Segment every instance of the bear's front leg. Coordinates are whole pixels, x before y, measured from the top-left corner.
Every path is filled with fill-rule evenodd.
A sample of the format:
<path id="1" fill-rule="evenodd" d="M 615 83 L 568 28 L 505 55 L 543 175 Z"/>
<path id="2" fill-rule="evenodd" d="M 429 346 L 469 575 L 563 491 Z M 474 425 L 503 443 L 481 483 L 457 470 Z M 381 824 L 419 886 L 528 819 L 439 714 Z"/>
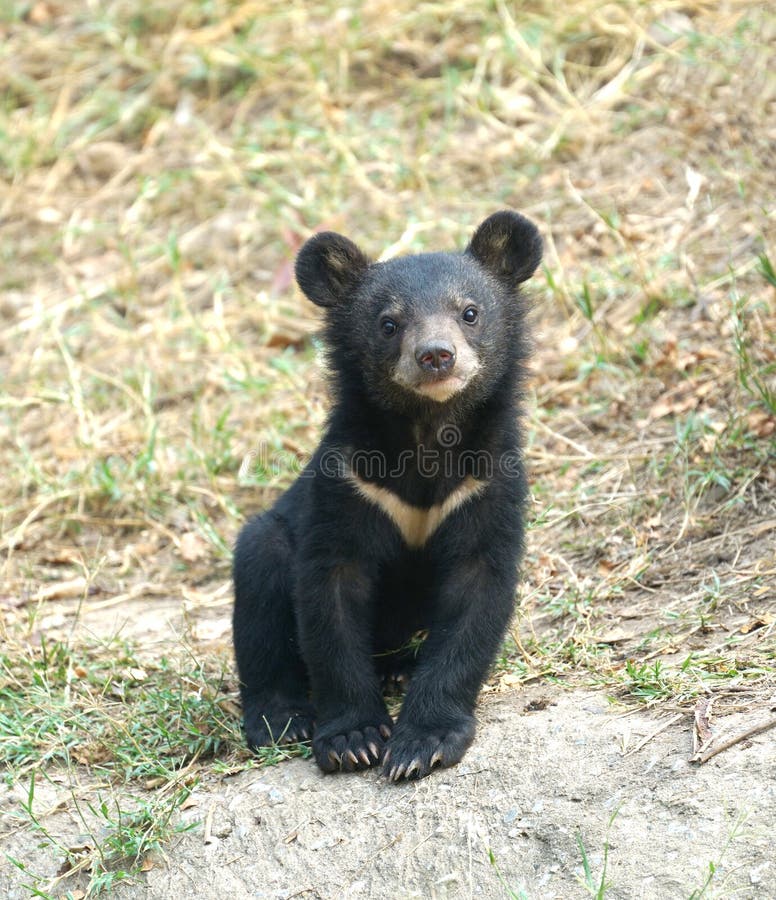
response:
<path id="1" fill-rule="evenodd" d="M 314 564 L 309 558 L 299 582 L 297 613 L 302 654 L 308 669 L 317 716 L 312 745 L 316 761 L 323 772 L 350 771 L 371 767 L 382 761 L 386 740 L 390 736 L 393 723 L 386 709 L 372 656 L 371 638 L 373 584 L 363 567 L 355 562 L 333 564 L 329 562 Z"/>
<path id="2" fill-rule="evenodd" d="M 384 757 L 384 774 L 391 780 L 425 777 L 437 766 L 446 767 L 459 762 L 474 738 L 475 730 L 474 708 L 479 691 L 499 648 L 513 611 L 516 578 L 512 559 L 499 569 L 484 557 L 461 562 L 450 570 L 440 588 L 433 624 L 418 657 L 417 667 Z"/>

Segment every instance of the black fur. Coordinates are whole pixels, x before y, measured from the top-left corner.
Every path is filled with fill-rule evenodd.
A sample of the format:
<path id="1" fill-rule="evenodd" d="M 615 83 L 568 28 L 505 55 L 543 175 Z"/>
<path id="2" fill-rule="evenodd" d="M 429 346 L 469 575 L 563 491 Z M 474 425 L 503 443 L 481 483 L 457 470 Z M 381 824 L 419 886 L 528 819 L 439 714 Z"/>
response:
<path id="1" fill-rule="evenodd" d="M 249 746 L 312 738 L 314 755 L 323 771 L 358 769 L 382 763 L 389 778 L 424 777 L 434 766 L 458 763 L 474 737 L 476 697 L 497 652 L 512 613 L 523 536 L 522 509 L 527 491 L 521 455 L 517 405 L 523 364 L 528 351 L 519 283 L 531 276 L 541 260 L 541 239 L 533 223 L 508 210 L 483 221 L 464 253 L 431 253 L 372 264 L 350 240 L 330 232 L 315 236 L 301 249 L 296 265 L 297 281 L 310 299 L 327 310 L 325 332 L 335 400 L 323 440 L 303 474 L 269 512 L 248 522 L 239 536 L 234 559 L 234 639 Z M 382 699 L 385 677 L 411 676 L 406 696 L 395 726 Z M 419 649 L 407 645 L 419 630 L 428 632 Z M 462 492 L 460 505 L 447 509 Z"/>

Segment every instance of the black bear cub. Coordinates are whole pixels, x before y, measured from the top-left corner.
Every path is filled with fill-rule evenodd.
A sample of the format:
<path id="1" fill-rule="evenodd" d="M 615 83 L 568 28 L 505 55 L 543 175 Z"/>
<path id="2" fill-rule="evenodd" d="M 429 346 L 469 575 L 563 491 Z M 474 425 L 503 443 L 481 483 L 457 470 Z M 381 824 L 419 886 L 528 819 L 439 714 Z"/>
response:
<path id="1" fill-rule="evenodd" d="M 326 310 L 325 333 L 334 402 L 322 442 L 300 477 L 269 511 L 249 521 L 239 534 L 234 559 L 235 601 L 233 631 L 247 739 L 251 747 L 310 739 L 317 763 L 326 772 L 381 766 L 389 779 L 417 778 L 460 761 L 474 737 L 476 696 L 499 649 L 513 611 L 526 495 L 517 406 L 528 345 L 518 285 L 533 274 L 541 260 L 542 242 L 535 225 L 517 213 L 502 210 L 482 222 L 463 253 L 428 253 L 372 263 L 353 242 L 336 233 L 318 233 L 303 246 L 295 263 L 298 284 L 309 299 Z M 407 677 L 409 686 L 396 724 L 388 713 L 382 692 L 387 679 Z"/>

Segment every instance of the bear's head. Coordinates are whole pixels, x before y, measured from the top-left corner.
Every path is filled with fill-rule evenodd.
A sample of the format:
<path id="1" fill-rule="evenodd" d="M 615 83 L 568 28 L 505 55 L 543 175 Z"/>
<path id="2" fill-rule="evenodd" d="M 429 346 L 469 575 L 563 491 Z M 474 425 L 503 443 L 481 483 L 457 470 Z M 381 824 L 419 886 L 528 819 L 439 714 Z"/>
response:
<path id="1" fill-rule="evenodd" d="M 341 390 L 356 391 L 383 407 L 405 411 L 461 401 L 481 401 L 496 389 L 527 353 L 523 322 L 525 309 L 517 287 L 534 273 L 542 257 L 542 240 L 534 224 L 516 212 L 502 211 L 491 216 L 478 227 L 464 253 L 426 253 L 372 263 L 350 239 L 329 231 L 315 235 L 302 248 L 296 260 L 296 278 L 305 296 L 326 310 L 326 337 L 330 362 Z"/>

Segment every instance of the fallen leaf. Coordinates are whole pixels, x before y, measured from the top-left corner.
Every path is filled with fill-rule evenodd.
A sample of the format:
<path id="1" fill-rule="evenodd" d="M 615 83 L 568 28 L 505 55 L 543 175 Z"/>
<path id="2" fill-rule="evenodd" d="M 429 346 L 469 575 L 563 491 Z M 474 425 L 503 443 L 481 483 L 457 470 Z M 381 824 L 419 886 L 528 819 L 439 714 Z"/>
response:
<path id="1" fill-rule="evenodd" d="M 773 434 L 776 430 L 776 419 L 764 411 L 756 410 L 747 415 L 747 422 L 749 430 L 758 437 L 767 437 Z"/>
<path id="2" fill-rule="evenodd" d="M 553 702 L 546 698 L 537 698 L 527 702 L 524 708 L 526 712 L 541 711 L 554 704 Z"/>
<path id="3" fill-rule="evenodd" d="M 774 616 L 770 614 L 766 613 L 765 614 L 752 618 L 739 629 L 741 634 L 747 634 L 762 627 L 772 624 L 774 621 Z"/>
<path id="4" fill-rule="evenodd" d="M 633 638 L 634 635 L 632 633 L 620 628 L 614 628 L 609 631 L 595 637 L 596 644 L 615 644 L 623 642 Z"/>
<path id="5" fill-rule="evenodd" d="M 157 552 L 159 548 L 158 541 L 152 541 L 140 541 L 134 544 L 129 544 L 126 549 L 128 551 L 139 557 L 147 557 Z"/>
<path id="6" fill-rule="evenodd" d="M 80 563 L 82 560 L 82 554 L 77 548 L 67 547 L 57 548 L 51 552 L 46 554 L 43 559 L 47 564 L 58 565 L 70 565 L 74 563 Z"/>
<path id="7" fill-rule="evenodd" d="M 654 403 L 649 412 L 649 419 L 653 421 L 671 414 L 678 415 L 686 412 L 699 406 L 702 400 L 712 392 L 714 385 L 711 381 L 702 382 L 697 379 L 690 379 L 689 381 L 683 382 L 665 393 Z"/>
<path id="8" fill-rule="evenodd" d="M 689 165 L 685 165 L 685 176 L 688 187 L 688 192 L 685 200 L 685 204 L 689 210 L 694 207 L 700 191 L 706 179 L 701 173 L 693 169 Z"/>
<path id="9" fill-rule="evenodd" d="M 37 2 L 32 5 L 27 14 L 28 21 L 34 25 L 42 25 L 48 23 L 52 18 L 53 13 L 49 4 L 44 2 Z"/>
<path id="10" fill-rule="evenodd" d="M 694 720 L 698 738 L 701 744 L 707 743 L 713 736 L 711 728 L 711 711 L 713 698 L 699 698 L 695 706 L 694 715 Z"/>
<path id="11" fill-rule="evenodd" d="M 230 618 L 226 617 L 216 620 L 206 620 L 195 623 L 192 630 L 194 639 L 202 641 L 217 640 L 230 632 L 232 625 Z"/>
<path id="12" fill-rule="evenodd" d="M 77 858 L 88 858 L 94 851 L 94 847 L 89 844 L 82 844 L 80 845 L 72 845 L 67 848 L 67 857 L 63 862 L 58 871 L 59 876 L 63 876 L 76 869 L 77 863 Z"/>
<path id="13" fill-rule="evenodd" d="M 70 598 L 83 596 L 88 587 L 86 577 L 80 576 L 67 581 L 58 582 L 41 587 L 35 596 L 35 601 L 47 601 L 58 599 Z"/>
<path id="14" fill-rule="evenodd" d="M 100 743 L 73 746 L 70 750 L 71 755 L 79 764 L 87 766 L 106 762 L 113 758 L 113 750 Z"/>
<path id="15" fill-rule="evenodd" d="M 242 719 L 242 709 L 233 701 L 228 698 L 217 700 L 218 705 L 225 711 L 234 716 L 235 718 Z"/>
<path id="16" fill-rule="evenodd" d="M 182 558 L 188 562 L 193 562 L 206 557 L 208 553 L 207 543 L 197 534 L 193 532 L 187 532 L 181 537 L 179 545 L 179 551 Z"/>

